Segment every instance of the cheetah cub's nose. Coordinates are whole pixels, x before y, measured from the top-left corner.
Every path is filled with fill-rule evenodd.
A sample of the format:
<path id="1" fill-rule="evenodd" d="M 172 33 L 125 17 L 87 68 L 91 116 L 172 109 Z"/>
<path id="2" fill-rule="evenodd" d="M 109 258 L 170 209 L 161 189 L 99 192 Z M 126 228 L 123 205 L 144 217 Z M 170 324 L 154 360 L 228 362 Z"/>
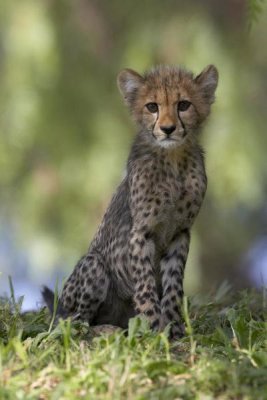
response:
<path id="1" fill-rule="evenodd" d="M 176 126 L 174 125 L 170 125 L 172 126 L 160 126 L 160 128 L 166 135 L 170 135 L 176 128 Z"/>

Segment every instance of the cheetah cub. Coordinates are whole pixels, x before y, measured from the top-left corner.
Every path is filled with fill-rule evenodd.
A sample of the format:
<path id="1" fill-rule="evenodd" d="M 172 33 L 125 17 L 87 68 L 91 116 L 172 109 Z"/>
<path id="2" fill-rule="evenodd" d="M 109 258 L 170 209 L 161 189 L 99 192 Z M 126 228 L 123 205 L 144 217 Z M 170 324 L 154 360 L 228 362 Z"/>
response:
<path id="1" fill-rule="evenodd" d="M 130 69 L 123 70 L 118 77 L 119 89 L 139 129 L 128 158 L 127 173 L 114 195 L 86 255 L 82 257 L 66 282 L 59 300 L 58 315 L 64 317 L 71 315 L 87 321 L 92 325 L 111 324 L 126 328 L 130 317 L 141 313 L 149 319 L 152 329 L 161 330 L 169 324 L 171 337 L 180 337 L 183 333 L 183 324 L 181 310 L 184 270 L 189 250 L 190 230 L 204 198 L 207 183 L 202 150 L 198 143 L 198 137 L 202 124 L 209 114 L 218 80 L 218 71 L 213 65 L 209 65 L 196 77 L 190 72 L 183 69 L 169 66 L 159 66 L 142 75 Z M 49 308 L 53 309 L 54 293 L 44 286 L 43 296 Z"/>

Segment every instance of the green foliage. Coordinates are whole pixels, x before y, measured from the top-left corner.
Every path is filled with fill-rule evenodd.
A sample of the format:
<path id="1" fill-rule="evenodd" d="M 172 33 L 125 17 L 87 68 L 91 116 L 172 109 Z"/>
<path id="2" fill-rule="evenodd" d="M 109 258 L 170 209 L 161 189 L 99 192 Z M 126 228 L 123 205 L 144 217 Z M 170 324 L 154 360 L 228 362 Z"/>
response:
<path id="1" fill-rule="evenodd" d="M 258 22 L 259 18 L 263 13 L 264 6 L 266 5 L 266 0 L 247 0 L 247 4 L 248 22 L 249 30 L 251 29 L 254 23 Z"/>
<path id="2" fill-rule="evenodd" d="M 165 333 L 158 334 L 151 332 L 145 319 L 136 317 L 130 321 L 128 336 L 122 331 L 117 331 L 111 334 L 103 333 L 98 337 L 86 323 L 62 321 L 49 333 L 49 318 L 45 310 L 24 314 L 17 313 L 12 300 L 2 299 L 1 305 L 0 346 L 0 397 L 4 399 L 74 399 L 78 398 L 143 400 L 150 399 L 246 399 L 266 400 L 267 378 L 267 343 L 266 304 L 264 304 L 264 292 L 244 291 L 234 296 L 229 292 L 224 296 L 213 300 L 194 297 L 185 303 L 185 311 L 188 335 L 179 341 L 169 342 Z"/>

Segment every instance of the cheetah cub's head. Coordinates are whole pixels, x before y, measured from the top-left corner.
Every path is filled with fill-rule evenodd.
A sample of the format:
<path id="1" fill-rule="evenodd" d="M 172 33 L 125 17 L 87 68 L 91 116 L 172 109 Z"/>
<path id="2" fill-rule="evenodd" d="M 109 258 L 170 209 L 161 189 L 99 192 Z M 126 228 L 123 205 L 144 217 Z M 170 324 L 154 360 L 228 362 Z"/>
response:
<path id="1" fill-rule="evenodd" d="M 210 112 L 210 107 L 214 100 L 214 96 L 218 81 L 218 73 L 216 67 L 212 65 L 207 66 L 200 74 L 194 77 L 192 73 L 181 68 L 172 67 L 163 65 L 152 69 L 142 76 L 130 69 L 126 69 L 120 72 L 118 76 L 118 85 L 127 105 L 128 105 L 135 120 L 140 126 L 143 133 L 148 140 L 163 147 L 170 147 L 179 146 L 194 136 L 198 131 L 200 126 Z"/>

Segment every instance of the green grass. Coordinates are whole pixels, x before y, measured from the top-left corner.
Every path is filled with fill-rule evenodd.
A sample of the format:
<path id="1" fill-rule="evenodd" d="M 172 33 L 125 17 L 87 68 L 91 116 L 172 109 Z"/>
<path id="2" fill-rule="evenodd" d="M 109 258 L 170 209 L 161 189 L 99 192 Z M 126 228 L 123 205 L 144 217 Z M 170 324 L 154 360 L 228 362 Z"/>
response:
<path id="1" fill-rule="evenodd" d="M 126 399 L 170 400 L 175 399 L 251 399 L 256 400 L 267 399 L 267 334 L 266 311 L 266 289 L 260 292 L 244 291 L 234 295 L 222 289 L 210 299 L 194 297 L 185 302 L 184 306 L 187 334 L 181 341 L 169 342 L 165 333 L 155 334 L 149 330 L 145 320 L 137 318 L 130 321 L 128 337 L 123 331 L 95 336 L 93 329 L 86 324 L 61 321 L 57 327 L 50 329 L 50 319 L 45 309 L 32 313 L 20 314 L 22 299 L 16 302 L 11 284 L 11 298 L 1 300 L 0 311 L 0 399 Z"/>

